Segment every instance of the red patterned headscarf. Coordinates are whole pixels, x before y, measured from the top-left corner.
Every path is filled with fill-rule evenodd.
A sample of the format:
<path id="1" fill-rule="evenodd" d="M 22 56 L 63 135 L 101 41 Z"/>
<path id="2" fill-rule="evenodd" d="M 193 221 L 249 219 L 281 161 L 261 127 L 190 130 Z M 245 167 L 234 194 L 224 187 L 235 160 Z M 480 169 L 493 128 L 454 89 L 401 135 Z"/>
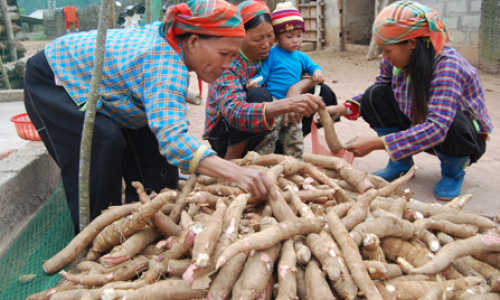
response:
<path id="1" fill-rule="evenodd" d="M 238 9 L 241 15 L 244 24 L 256 17 L 260 15 L 266 14 L 270 15 L 271 14 L 269 9 L 265 3 L 264 1 L 256 0 L 247 0 L 242 2 L 238 5 Z"/>
<path id="2" fill-rule="evenodd" d="M 190 0 L 190 1 L 170 7 L 160 28 L 160 35 L 164 37 L 167 41 L 172 42 L 176 46 L 179 42 L 177 36 L 187 33 L 201 34 L 210 36 L 233 37 L 245 37 L 245 32 L 240 13 L 238 11 L 237 7 L 223 0 Z"/>
<path id="3" fill-rule="evenodd" d="M 450 36 L 442 20 L 437 12 L 419 3 L 412 1 L 398 1 L 388 6 L 380 12 L 375 21 L 373 27 L 373 37 L 377 44 L 395 44 L 407 40 L 420 37 L 429 37 L 431 42 L 435 49 L 436 55 L 440 53 L 445 44 L 451 40 Z"/>

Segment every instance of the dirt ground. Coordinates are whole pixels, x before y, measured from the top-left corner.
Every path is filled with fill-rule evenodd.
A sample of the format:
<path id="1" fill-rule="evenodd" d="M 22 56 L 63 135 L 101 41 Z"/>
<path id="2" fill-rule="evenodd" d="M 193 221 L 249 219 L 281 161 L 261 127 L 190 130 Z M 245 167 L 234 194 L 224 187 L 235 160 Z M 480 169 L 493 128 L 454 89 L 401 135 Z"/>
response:
<path id="1" fill-rule="evenodd" d="M 43 49 L 48 42 L 49 41 L 23 41 L 20 43 L 24 46 L 25 50 L 26 48 L 25 57 L 29 57 L 35 54 L 39 51 Z"/>
<path id="2" fill-rule="evenodd" d="M 362 47 L 350 47 L 350 51 L 341 53 L 329 51 L 307 52 L 315 62 L 323 67 L 326 78 L 326 82 L 335 92 L 341 103 L 355 95 L 363 92 L 373 81 L 378 72 L 378 59 L 366 61 L 366 49 Z M 461 193 L 470 193 L 474 196 L 464 210 L 492 217 L 500 214 L 500 176 L 498 170 L 500 170 L 500 133 L 495 129 L 487 145 L 487 151 L 480 161 L 466 169 L 466 174 Z M 417 175 L 405 186 L 414 192 L 415 199 L 430 203 L 443 203 L 433 198 L 433 186 L 441 178 L 440 171 L 440 162 L 436 157 L 424 152 L 413 157 L 418 168 Z M 494 127 L 500 126 L 500 76 L 480 72 L 487 105 Z M 344 119 L 335 126 L 341 141 L 346 142 L 357 135 L 371 132 L 375 134 L 363 120 L 351 121 Z M 352 164 L 358 169 L 370 172 L 383 168 L 387 164 L 388 156 L 385 151 L 376 151 L 363 158 L 356 158 Z M 190 121 L 189 133 L 200 139 L 204 129 L 205 113 L 205 99 L 200 105 L 188 104 L 188 117 Z M 42 49 L 47 42 L 41 41 L 24 42 L 28 55 Z M 198 93 L 197 84 L 193 75 L 189 91 Z M 305 141 L 306 152 L 311 152 L 311 142 L 308 136 Z M 203 100 L 207 94 L 207 85 L 203 87 Z"/>
<path id="3" fill-rule="evenodd" d="M 365 52 L 357 50 L 343 53 L 325 51 L 308 53 L 324 70 L 326 77 L 326 82 L 335 92 L 341 103 L 362 92 L 373 82 L 378 72 L 378 59 L 367 61 Z M 464 210 L 488 216 L 495 216 L 500 214 L 500 176 L 497 172 L 500 168 L 500 133 L 495 129 L 487 145 L 487 151 L 480 161 L 466 169 L 466 174 L 461 193 L 470 193 L 474 196 Z M 405 186 L 415 193 L 415 199 L 427 202 L 445 203 L 435 199 L 433 195 L 434 184 L 441 178 L 440 171 L 440 163 L 437 157 L 422 152 L 414 157 L 415 162 L 418 167 L 417 175 Z M 488 109 L 495 127 L 500 126 L 500 98 L 500 76 L 480 72 Z M 344 119 L 335 126 L 341 141 L 346 142 L 357 135 L 369 132 L 375 134 L 363 120 L 353 121 Z M 376 151 L 363 158 L 356 158 L 352 164 L 358 169 L 370 172 L 383 168 L 387 164 L 388 156 L 385 151 Z M 188 115 L 191 121 L 189 129 L 194 136 L 200 137 L 204 130 L 205 110 L 205 101 L 200 105 L 189 104 Z M 306 152 L 312 152 L 310 137 L 306 137 Z M 196 84 L 193 80 L 189 91 L 199 92 Z M 203 93 L 206 97 L 207 88 L 205 84 Z"/>

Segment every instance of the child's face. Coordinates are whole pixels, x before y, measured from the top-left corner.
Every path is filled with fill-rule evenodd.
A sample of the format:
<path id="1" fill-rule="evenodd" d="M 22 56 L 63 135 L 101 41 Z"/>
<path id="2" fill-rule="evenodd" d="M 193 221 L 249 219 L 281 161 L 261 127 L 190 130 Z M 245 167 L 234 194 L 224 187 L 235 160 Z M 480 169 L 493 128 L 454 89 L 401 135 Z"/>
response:
<path id="1" fill-rule="evenodd" d="M 303 33 L 302 29 L 295 29 L 291 31 L 288 31 L 278 34 L 276 39 L 278 46 L 287 51 L 291 52 L 299 49 L 302 43 L 302 37 Z"/>

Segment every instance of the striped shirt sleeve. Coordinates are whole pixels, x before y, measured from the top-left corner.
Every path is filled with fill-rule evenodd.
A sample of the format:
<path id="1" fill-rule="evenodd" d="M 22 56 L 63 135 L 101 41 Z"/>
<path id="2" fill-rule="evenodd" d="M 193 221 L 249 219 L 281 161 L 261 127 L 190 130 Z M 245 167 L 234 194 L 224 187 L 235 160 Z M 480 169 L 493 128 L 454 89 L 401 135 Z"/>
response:
<path id="1" fill-rule="evenodd" d="M 221 104 L 220 109 L 221 114 L 226 118 L 230 124 L 238 130 L 249 132 L 262 132 L 272 129 L 274 125 L 274 120 L 266 120 L 265 115 L 265 109 L 266 103 L 246 103 L 246 95 L 241 84 L 238 81 L 236 76 L 231 75 L 226 78 L 227 81 L 219 85 L 220 97 Z"/>
<path id="2" fill-rule="evenodd" d="M 207 99 L 206 120 L 205 132 L 203 137 L 208 138 L 209 133 L 222 118 L 229 122 L 231 126 L 241 131 L 252 132 L 263 132 L 272 129 L 274 125 L 274 119 L 268 120 L 265 117 L 265 112 L 266 104 L 253 103 L 249 105 L 246 101 L 246 96 L 245 85 L 248 79 L 252 78 L 259 70 L 261 66 L 261 62 L 257 61 L 251 61 L 240 51 L 231 64 L 230 68 L 226 70 L 222 76 L 209 86 L 209 94 Z"/>

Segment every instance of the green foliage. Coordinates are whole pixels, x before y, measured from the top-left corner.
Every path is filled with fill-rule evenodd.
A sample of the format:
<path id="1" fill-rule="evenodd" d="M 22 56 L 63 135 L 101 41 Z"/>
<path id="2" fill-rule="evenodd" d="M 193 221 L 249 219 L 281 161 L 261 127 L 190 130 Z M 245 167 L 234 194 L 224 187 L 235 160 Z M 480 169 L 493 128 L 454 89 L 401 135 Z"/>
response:
<path id="1" fill-rule="evenodd" d="M 44 32 L 37 32 L 33 38 L 33 40 L 38 41 L 45 41 L 46 39 Z"/>
<path id="2" fill-rule="evenodd" d="M 28 15 L 37 10 L 42 9 L 48 9 L 48 0 L 18 0 L 17 3 L 20 10 L 24 10 L 24 14 Z M 78 8 L 83 8 L 89 5 L 94 4 L 100 5 L 101 0 L 56 0 L 56 7 L 61 8 L 67 5 L 69 1 L 73 5 Z"/>
<path id="3" fill-rule="evenodd" d="M 34 37 L 32 38 L 36 41 L 42 41 L 46 40 L 45 33 L 43 29 L 44 28 L 38 28 L 38 29 L 35 33 Z"/>

